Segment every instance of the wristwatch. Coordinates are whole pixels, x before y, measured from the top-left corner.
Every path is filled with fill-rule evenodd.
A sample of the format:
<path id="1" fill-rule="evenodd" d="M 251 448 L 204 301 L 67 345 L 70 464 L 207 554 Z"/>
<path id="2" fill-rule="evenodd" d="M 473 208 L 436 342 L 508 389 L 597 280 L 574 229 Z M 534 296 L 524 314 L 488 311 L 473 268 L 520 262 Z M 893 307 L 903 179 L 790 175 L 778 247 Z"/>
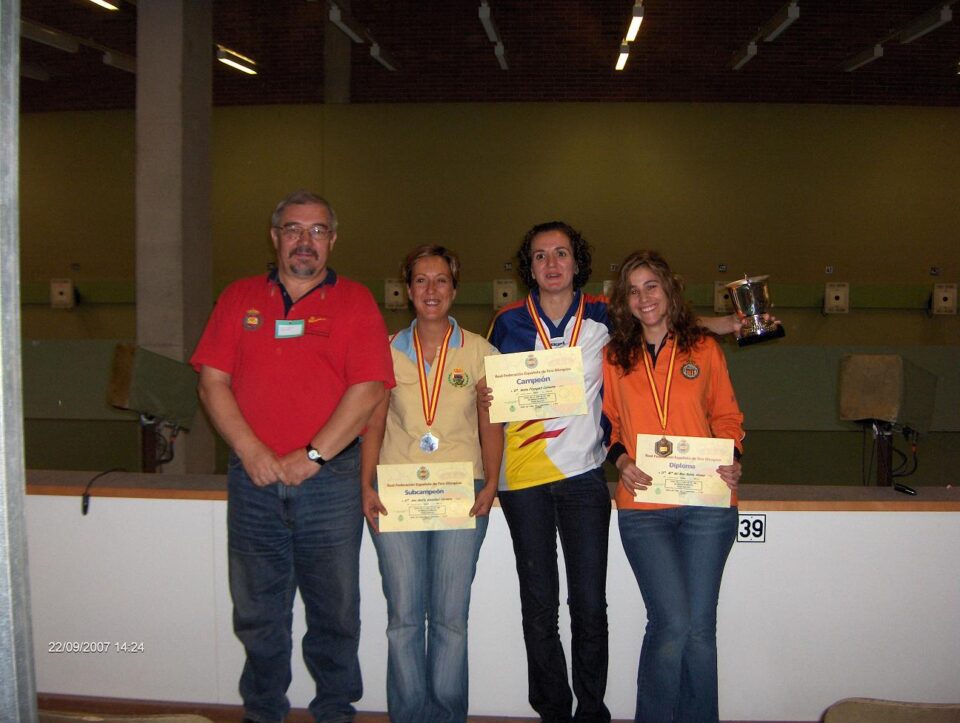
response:
<path id="1" fill-rule="evenodd" d="M 326 461 L 319 452 L 311 444 L 307 444 L 305 448 L 307 454 L 307 458 L 315 462 L 320 466 L 323 466 L 326 462 Z"/>

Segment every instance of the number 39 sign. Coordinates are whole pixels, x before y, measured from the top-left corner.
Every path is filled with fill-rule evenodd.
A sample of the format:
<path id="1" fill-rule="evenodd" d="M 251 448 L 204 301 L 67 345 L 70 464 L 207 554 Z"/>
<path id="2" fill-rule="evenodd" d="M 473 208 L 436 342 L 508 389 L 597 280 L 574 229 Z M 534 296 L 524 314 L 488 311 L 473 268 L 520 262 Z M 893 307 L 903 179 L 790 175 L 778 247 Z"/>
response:
<path id="1" fill-rule="evenodd" d="M 737 536 L 737 542 L 750 543 L 765 542 L 766 522 L 766 518 L 765 514 L 740 514 L 739 518 Z"/>

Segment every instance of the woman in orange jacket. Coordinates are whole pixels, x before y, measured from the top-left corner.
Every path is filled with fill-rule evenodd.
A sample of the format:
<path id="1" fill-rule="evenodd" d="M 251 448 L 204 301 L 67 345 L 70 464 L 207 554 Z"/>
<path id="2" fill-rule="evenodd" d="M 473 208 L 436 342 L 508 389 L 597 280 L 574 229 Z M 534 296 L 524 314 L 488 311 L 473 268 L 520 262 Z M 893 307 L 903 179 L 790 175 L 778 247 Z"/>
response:
<path id="1" fill-rule="evenodd" d="M 716 611 L 723 568 L 735 538 L 737 524 L 736 489 L 741 472 L 739 460 L 743 437 L 742 416 L 733 392 L 723 354 L 715 340 L 706 334 L 684 300 L 682 283 L 658 253 L 647 251 L 632 253 L 622 264 L 609 305 L 612 331 L 603 362 L 604 390 L 603 410 L 612 427 L 609 459 L 621 473 L 616 493 L 621 541 L 638 582 L 647 611 L 647 624 L 639 662 L 636 721 L 718 721 L 716 630 Z M 675 506 L 636 501 L 634 492 L 651 486 L 652 478 L 637 463 L 637 434 L 666 436 L 728 438 L 734 441 L 736 460 L 715 470 L 732 491 L 729 507 Z"/>

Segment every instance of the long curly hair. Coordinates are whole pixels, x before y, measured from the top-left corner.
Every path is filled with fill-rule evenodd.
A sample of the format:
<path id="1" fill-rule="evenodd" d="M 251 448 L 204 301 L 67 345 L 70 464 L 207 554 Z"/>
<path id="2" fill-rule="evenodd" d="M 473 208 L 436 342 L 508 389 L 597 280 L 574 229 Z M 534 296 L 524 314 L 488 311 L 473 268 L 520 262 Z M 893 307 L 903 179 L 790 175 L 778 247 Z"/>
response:
<path id="1" fill-rule="evenodd" d="M 570 241 L 574 260 L 577 269 L 573 279 L 573 286 L 575 290 L 583 287 L 589 280 L 592 270 L 591 266 L 592 258 L 590 246 L 580 233 L 565 222 L 559 221 L 553 221 L 535 225 L 526 233 L 517 254 L 518 262 L 518 272 L 525 285 L 532 290 L 539 287 L 532 273 L 532 261 L 531 248 L 533 239 L 540 234 L 552 231 L 558 231 L 567 236 Z"/>
<path id="2" fill-rule="evenodd" d="M 667 321 L 669 333 L 673 335 L 680 351 L 687 352 L 706 335 L 705 330 L 697 324 L 696 317 L 683 295 L 684 284 L 681 278 L 672 272 L 666 260 L 656 251 L 637 251 L 630 254 L 621 264 L 608 305 L 608 311 L 612 329 L 609 343 L 606 349 L 607 358 L 613 364 L 621 368 L 623 375 L 628 374 L 640 361 L 644 344 L 642 324 L 631 312 L 629 302 L 631 290 L 630 275 L 641 267 L 648 267 L 659 279 L 668 304 Z"/>

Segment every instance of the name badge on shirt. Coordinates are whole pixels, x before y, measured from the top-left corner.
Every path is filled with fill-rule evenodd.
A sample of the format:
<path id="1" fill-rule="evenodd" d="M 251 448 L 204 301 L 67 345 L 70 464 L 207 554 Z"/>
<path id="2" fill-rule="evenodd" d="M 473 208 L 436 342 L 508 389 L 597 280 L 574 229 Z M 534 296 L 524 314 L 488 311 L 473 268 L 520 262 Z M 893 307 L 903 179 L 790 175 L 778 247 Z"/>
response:
<path id="1" fill-rule="evenodd" d="M 303 319 L 299 320 L 277 320 L 275 328 L 275 338 L 279 339 L 288 338 L 293 338 L 303 336 L 305 325 Z"/>

